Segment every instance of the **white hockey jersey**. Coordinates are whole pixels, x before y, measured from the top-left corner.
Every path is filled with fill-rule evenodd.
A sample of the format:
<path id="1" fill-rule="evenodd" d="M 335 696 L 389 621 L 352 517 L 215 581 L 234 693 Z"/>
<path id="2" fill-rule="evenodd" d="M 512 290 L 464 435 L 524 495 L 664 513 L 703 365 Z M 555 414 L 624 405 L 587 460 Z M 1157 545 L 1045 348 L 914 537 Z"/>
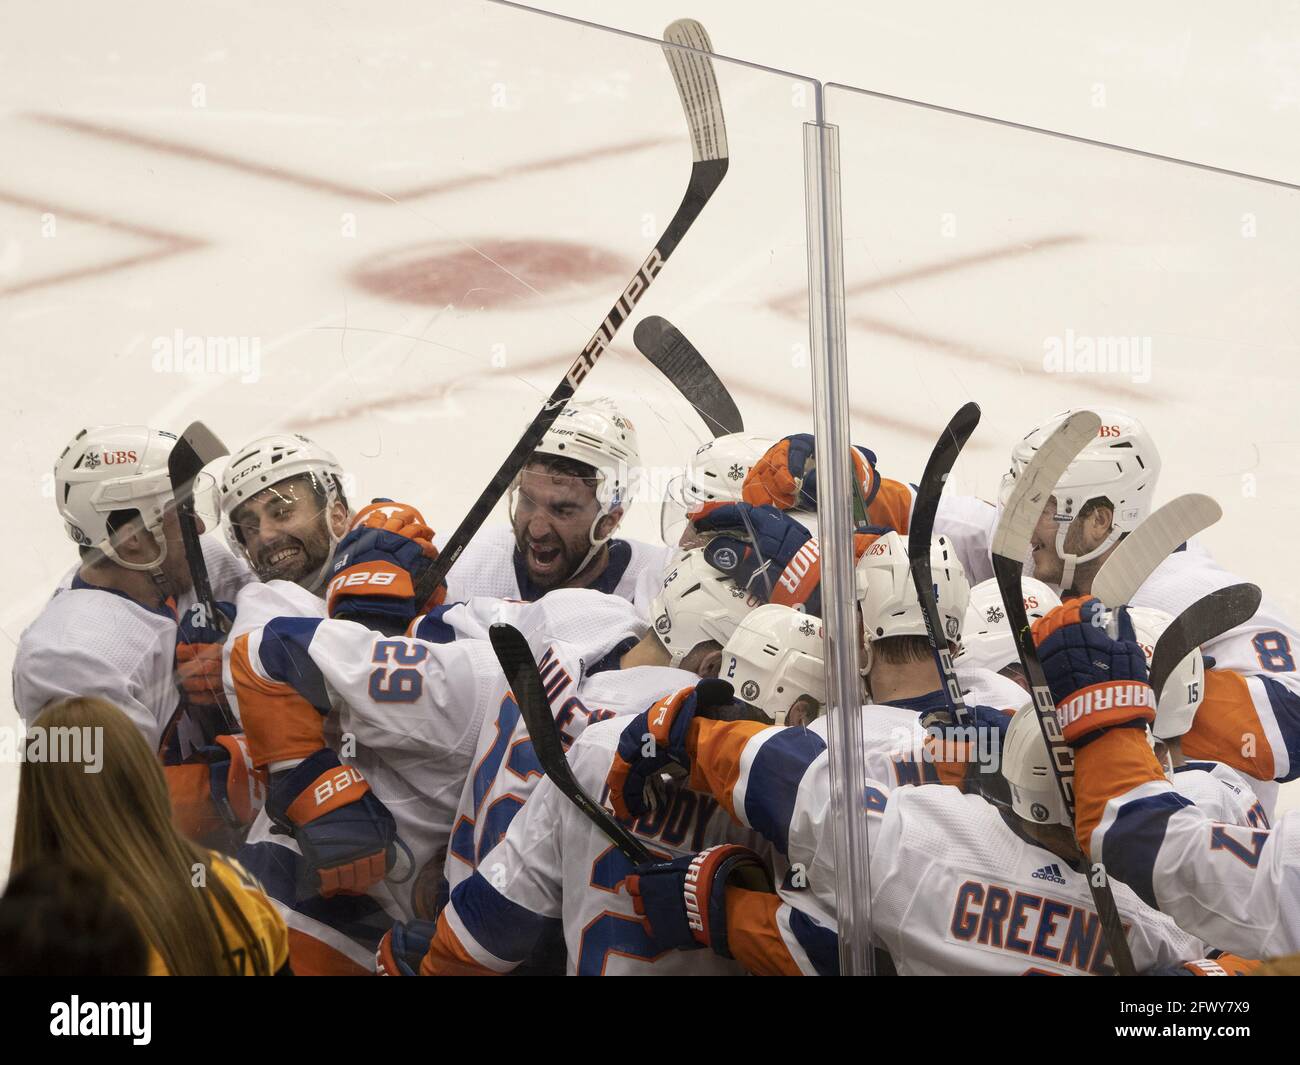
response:
<path id="1" fill-rule="evenodd" d="M 487 853 L 475 874 L 457 886 L 440 918 L 434 948 L 426 961 L 425 973 L 448 975 L 474 971 L 509 972 L 551 934 L 563 934 L 570 975 L 741 975 L 741 966 L 708 950 L 659 952 L 653 947 L 622 883 L 634 866 L 548 779 L 543 779 L 496 847 Z M 656 855 L 673 859 L 719 843 L 734 842 L 764 853 L 770 849 L 757 834 L 734 825 L 714 799 L 674 784 L 657 812 L 634 821 L 628 828 Z M 603 798 L 605 783 L 625 722 L 614 720 L 593 724 L 571 748 L 568 757 L 577 781 L 591 796 Z"/>
<path id="2" fill-rule="evenodd" d="M 308 888 L 300 852 L 290 837 L 272 832 L 269 820 L 262 814 L 240 856 L 279 905 L 290 927 L 331 949 L 330 965 L 341 960 L 369 969 L 379 937 L 396 921 L 415 914 L 413 870 L 442 872 L 463 794 L 478 816 L 468 833 L 476 842 L 503 832 L 540 772 L 490 643 L 472 637 L 490 620 L 509 620 L 522 631 L 539 659 L 563 729 L 575 737 L 593 715 L 577 697 L 590 669 L 643 630 L 630 602 L 595 591 L 565 589 L 532 604 L 493 601 L 445 607 L 420 620 L 417 627 L 432 638 L 387 637 L 354 623 L 313 617 L 278 618 L 233 640 L 228 674 L 256 763 L 285 762 L 312 752 L 286 744 L 286 733 L 302 716 L 304 703 L 325 718 L 325 734 L 347 764 L 355 765 L 393 815 L 411 860 L 400 859 L 389 878 L 364 897 L 323 899 Z M 673 691 L 694 678 L 671 669 Z M 454 628 L 458 618 L 466 622 L 465 634 Z"/>
<path id="3" fill-rule="evenodd" d="M 1300 776 L 1300 720 L 1292 716 L 1276 682 L 1252 679 L 1249 694 L 1235 700 L 1206 699 L 1183 743 L 1185 751 L 1194 758 L 1224 760 L 1249 775 L 1264 809 L 1272 815 L 1277 795 L 1276 784 Z M 1201 645 L 1202 653 L 1213 660 L 1213 671 L 1221 675 L 1230 672 L 1257 678 L 1273 677 L 1285 687 L 1293 686 L 1300 645 L 1300 634 L 1267 597 L 1250 620 Z M 1194 539 L 1165 559 L 1134 594 L 1131 605 L 1157 608 L 1175 616 L 1211 591 L 1238 583 L 1242 580 L 1219 565 Z M 991 575 L 990 547 L 999 509 L 974 497 L 944 496 L 936 516 L 935 531 L 949 536 L 972 584 Z M 1248 756 L 1239 754 L 1248 737 L 1254 737 Z"/>
<path id="4" fill-rule="evenodd" d="M 19 714 L 29 725 L 47 703 L 75 696 L 99 696 L 119 707 L 138 727 L 155 750 L 161 748 L 181 702 L 174 672 L 178 625 L 197 604 L 192 590 L 156 610 L 145 606 L 120 593 L 88 585 L 73 568 L 36 619 L 21 634 L 13 668 L 13 698 Z M 234 604 L 241 589 L 255 579 L 250 569 L 213 535 L 200 538 L 215 600 Z M 186 758 L 203 739 L 189 721 L 176 721 L 179 756 Z"/>
<path id="5" fill-rule="evenodd" d="M 870 779 L 863 794 L 870 823 L 871 907 L 873 935 L 892 957 L 900 974 L 1082 974 L 1107 972 L 1110 966 L 1085 877 L 1054 853 L 1027 840 L 1008 826 L 999 810 L 979 797 L 942 785 L 894 788 Z M 804 973 L 826 972 L 835 957 L 825 940 L 837 927 L 829 764 L 824 744 L 808 730 L 708 722 L 709 740 L 702 733 L 698 750 L 710 752 L 693 766 L 694 779 L 707 779 L 709 791 L 744 825 L 761 833 L 788 859 L 792 873 L 779 889 L 784 902 L 775 919 L 791 956 Z M 1204 956 L 1205 946 L 1117 883 L 1116 898 L 1139 970 Z"/>
<path id="6" fill-rule="evenodd" d="M 547 594 L 531 585 L 525 565 L 519 557 L 512 528 L 506 524 L 481 530 L 464 550 L 447 575 L 447 602 L 463 601 L 475 597 L 487 597 L 534 601 Z M 609 541 L 609 562 L 590 589 L 618 596 L 636 604 L 642 617 L 649 617 L 650 602 L 661 586 L 661 581 L 671 551 L 667 546 L 614 538 Z"/>
<path id="7" fill-rule="evenodd" d="M 1238 955 L 1260 958 L 1289 954 L 1300 950 L 1300 812 L 1290 810 L 1270 828 L 1229 825 L 1216 820 L 1179 792 L 1166 780 L 1141 731 L 1112 728 L 1076 752 L 1077 829 L 1095 861 L 1103 862 L 1111 877 L 1129 885 L 1145 902 L 1169 915 L 1185 930 Z"/>
<path id="8" fill-rule="evenodd" d="M 574 744 L 588 724 L 617 715 L 640 713 L 661 698 L 696 683 L 696 675 L 674 668 L 648 667 L 620 670 L 616 658 L 646 631 L 632 604 L 619 597 L 589 590 L 561 589 L 530 605 L 481 599 L 448 608 L 439 619 L 472 637 L 492 621 L 509 621 L 525 635 L 532 649 L 565 746 Z M 474 773 L 464 781 L 444 873 L 450 889 L 472 874 L 482 857 L 500 840 L 542 776 L 525 724 L 513 700 L 503 700 L 494 716 L 483 724 L 474 758 Z M 555 619 L 541 626 L 531 616 L 543 613 Z"/>

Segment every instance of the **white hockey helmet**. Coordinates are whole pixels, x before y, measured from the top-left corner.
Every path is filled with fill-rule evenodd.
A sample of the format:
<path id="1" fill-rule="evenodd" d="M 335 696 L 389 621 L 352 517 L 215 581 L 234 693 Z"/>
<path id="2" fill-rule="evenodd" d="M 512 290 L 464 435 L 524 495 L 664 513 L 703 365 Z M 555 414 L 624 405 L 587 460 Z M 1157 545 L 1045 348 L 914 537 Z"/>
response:
<path id="1" fill-rule="evenodd" d="M 759 601 L 706 561 L 702 549 L 692 549 L 676 560 L 666 571 L 661 589 L 652 602 L 650 612 L 651 622 L 659 639 L 671 656 L 671 665 L 675 667 L 701 642 L 712 640 L 724 646 L 734 633 L 740 621 L 758 605 Z"/>
<path id="2" fill-rule="evenodd" d="M 760 709 L 779 725 L 783 725 L 791 705 L 801 695 L 812 696 L 820 705 L 826 702 L 823 626 L 820 619 L 781 604 L 766 604 L 757 607 L 742 618 L 723 650 L 720 677 L 732 683 L 738 698 Z"/>
<path id="3" fill-rule="evenodd" d="M 661 510 L 661 536 L 671 548 L 679 544 L 688 522 L 687 513 L 706 502 L 740 502 L 745 479 L 750 469 L 776 441 L 772 438 L 750 433 L 741 432 L 724 435 L 708 441 L 699 447 L 683 472 L 668 482 Z"/>
<path id="4" fill-rule="evenodd" d="M 1009 625 L 996 579 L 992 578 L 972 587 L 962 630 L 960 651 L 956 659 L 964 665 L 998 672 L 1018 661 L 1016 642 Z M 1040 619 L 1061 603 L 1059 596 L 1047 584 L 1025 575 L 1021 579 L 1022 599 L 1026 615 L 1030 622 Z"/>
<path id="5" fill-rule="evenodd" d="M 570 401 L 547 431 L 534 453 L 572 459 L 595 469 L 595 487 L 598 510 L 589 532 L 591 547 L 579 570 L 587 564 L 614 531 L 597 539 L 596 530 L 602 518 L 620 508 L 627 511 L 641 471 L 637 435 L 631 421 L 625 418 L 611 399 L 601 397 L 590 401 Z"/>
<path id="6" fill-rule="evenodd" d="M 177 438 L 174 434 L 141 425 L 92 426 L 80 431 L 61 453 L 54 467 L 56 501 L 68 536 L 81 546 L 97 548 L 119 565 L 135 570 L 156 571 L 166 557 L 166 542 L 161 532 L 164 510 L 174 497 L 166 463 Z M 119 557 L 110 540 L 107 521 L 112 511 L 135 510 L 140 516 L 146 529 L 159 544 L 159 557 L 151 563 L 131 563 Z"/>
<path id="7" fill-rule="evenodd" d="M 233 518 L 234 511 L 245 501 L 262 491 L 284 481 L 301 476 L 310 476 L 324 500 L 325 526 L 333 548 L 340 541 L 326 515 L 335 502 L 348 506 L 343 487 L 343 469 L 333 454 L 302 434 L 278 433 L 259 438 L 246 445 L 230 458 L 221 479 L 221 508 L 226 534 L 232 550 L 252 563 Z M 327 558 L 322 568 L 305 587 L 317 588 L 323 581 L 332 558 Z"/>
<path id="8" fill-rule="evenodd" d="M 1034 824 L 1054 824 L 1068 826 L 1072 824 L 1052 768 L 1048 750 L 1034 706 L 1030 703 L 1023 706 L 1015 714 L 1002 743 L 1001 772 L 1009 786 L 1013 810 L 1021 819 Z"/>
<path id="9" fill-rule="evenodd" d="M 872 543 L 858 560 L 855 570 L 857 600 L 861 611 L 866 649 L 864 669 L 871 669 L 871 643 L 894 636 L 925 636 L 927 631 L 909 567 L 906 540 L 895 531 L 889 531 Z M 952 643 L 959 643 L 970 591 L 963 568 L 947 537 L 936 536 L 931 544 L 931 565 L 938 609 L 945 636 Z"/>
<path id="10" fill-rule="evenodd" d="M 1161 466 L 1155 443 L 1139 419 L 1112 408 L 1094 408 L 1102 423 L 1097 435 L 1070 464 L 1055 489 L 1057 531 L 1055 548 L 1065 564 L 1060 588 L 1071 588 L 1077 564 L 1096 559 L 1117 542 L 1121 535 L 1133 531 L 1150 512 Z M 1066 553 L 1063 545 L 1071 523 L 1089 502 L 1104 498 L 1113 506 L 1113 528 L 1105 540 L 1093 550 L 1078 556 Z M 1050 434 L 1075 411 L 1064 411 L 1033 430 L 1013 447 L 1011 468 L 1002 480 L 999 502 L 1005 504 L 1015 480 Z"/>
<path id="11" fill-rule="evenodd" d="M 1190 729 L 1204 694 L 1204 664 L 1199 647 L 1189 652 L 1175 667 L 1159 694 L 1156 717 L 1151 730 L 1155 737 L 1162 740 L 1172 739 L 1183 735 Z M 1150 666 L 1156 644 L 1173 619 L 1172 615 L 1154 608 L 1128 607 L 1138 644 L 1142 647 Z"/>

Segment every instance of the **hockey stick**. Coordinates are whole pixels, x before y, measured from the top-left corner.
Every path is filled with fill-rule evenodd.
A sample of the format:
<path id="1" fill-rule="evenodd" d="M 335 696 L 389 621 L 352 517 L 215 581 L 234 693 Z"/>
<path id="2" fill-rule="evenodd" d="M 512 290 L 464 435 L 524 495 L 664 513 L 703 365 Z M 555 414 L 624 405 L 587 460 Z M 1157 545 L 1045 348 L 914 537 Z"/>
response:
<path id="1" fill-rule="evenodd" d="M 935 592 L 931 562 L 931 548 L 934 523 L 943 488 L 961 451 L 979 423 L 981 412 L 977 403 L 969 402 L 959 409 L 943 431 L 928 460 L 918 488 L 909 526 L 908 543 L 909 566 L 925 624 L 927 637 L 951 711 L 958 724 L 966 724 L 968 716 L 949 650 L 949 638 L 958 636 L 945 632 L 941 621 Z"/>
<path id="2" fill-rule="evenodd" d="M 663 317 L 652 315 L 642 319 L 635 328 L 633 338 L 636 347 L 649 362 L 662 372 L 701 417 L 714 438 L 744 431 L 743 418 L 724 384 L 695 346 L 674 326 Z"/>
<path id="3" fill-rule="evenodd" d="M 1078 411 L 1065 420 L 1045 441 L 1018 476 L 994 534 L 992 546 L 993 567 L 1010 628 L 1015 636 L 1019 658 L 1032 692 L 1034 706 L 1058 784 L 1071 824 L 1075 819 L 1074 751 L 1063 739 L 1053 699 L 1036 648 L 1026 614 L 1021 581 L 1025 559 L 1029 556 L 1034 529 L 1049 498 L 1072 460 L 1097 435 L 1102 421 L 1091 411 Z M 1089 874 L 1088 883 L 1107 947 L 1120 975 L 1137 974 L 1109 880 L 1103 877 L 1100 884 Z"/>
<path id="4" fill-rule="evenodd" d="M 647 848 L 584 790 L 572 774 L 533 655 L 525 638 L 517 629 L 506 623 L 493 623 L 489 630 L 489 638 L 524 721 L 537 758 L 547 777 L 618 849 L 630 861 L 638 865 L 653 860 Z"/>
<path id="5" fill-rule="evenodd" d="M 1117 544 L 1092 582 L 1092 593 L 1110 608 L 1127 604 L 1159 565 L 1175 550 L 1193 536 L 1214 524 L 1222 517 L 1222 509 L 1212 498 L 1199 494 L 1187 494 L 1173 499 L 1149 515 L 1136 529 Z"/>
<path id="6" fill-rule="evenodd" d="M 1153 651 L 1149 673 L 1149 681 L 1159 701 L 1166 683 L 1179 663 L 1191 652 L 1205 643 L 1250 620 L 1258 609 L 1262 596 L 1258 586 L 1245 582 L 1215 590 L 1189 606 L 1171 622 L 1159 639 Z"/>
<path id="7" fill-rule="evenodd" d="M 207 614 L 206 624 L 217 628 L 224 633 L 229 631 L 230 622 L 216 607 L 204 556 L 202 552 L 194 504 L 194 481 L 203 467 L 216 459 L 229 454 L 228 449 L 202 422 L 195 421 L 181 434 L 168 457 L 168 473 L 172 488 L 187 564 L 191 575 L 195 597 Z"/>
<path id="8" fill-rule="evenodd" d="M 576 390 L 596 364 L 725 177 L 729 162 L 726 130 L 715 73 L 709 56 L 712 46 L 702 24 L 683 18 L 666 28 L 664 51 L 682 102 L 690 130 L 694 160 L 685 196 L 668 226 L 586 345 L 444 546 L 435 562 L 417 581 L 415 602 L 426 602 L 516 478 Z"/>
<path id="9" fill-rule="evenodd" d="M 217 608 L 201 544 L 194 503 L 195 480 L 205 466 L 216 459 L 229 454 L 228 448 L 201 422 L 196 420 L 180 435 L 168 456 L 168 475 L 171 482 L 183 547 L 196 601 L 206 617 L 205 623 L 224 634 L 230 631 L 231 621 Z M 232 733 L 240 730 L 229 710 L 222 705 L 221 712 L 224 727 Z"/>

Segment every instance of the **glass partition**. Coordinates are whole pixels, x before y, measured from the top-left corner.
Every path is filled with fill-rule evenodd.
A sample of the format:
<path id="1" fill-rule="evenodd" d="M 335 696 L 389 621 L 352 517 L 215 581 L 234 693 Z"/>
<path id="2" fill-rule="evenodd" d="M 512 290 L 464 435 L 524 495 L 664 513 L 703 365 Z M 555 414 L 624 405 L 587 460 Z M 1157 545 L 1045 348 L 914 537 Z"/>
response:
<path id="1" fill-rule="evenodd" d="M 1296 249 L 1300 244 L 1300 189 L 1281 182 L 1109 147 L 830 84 L 825 89 L 825 120 L 838 131 L 844 258 L 843 294 L 853 439 L 878 453 L 882 475 L 915 483 L 944 425 L 964 402 L 978 401 L 983 417 L 945 489 L 957 510 L 940 514 L 935 530 L 951 537 L 972 584 L 993 577 L 988 551 L 1000 486 L 1015 443 L 1059 411 L 1079 407 L 1107 411 L 1124 410 L 1144 422 L 1160 458 L 1156 504 L 1189 492 L 1207 493 L 1222 505 L 1224 518 L 1198 538 L 1222 567 L 1264 589 L 1265 609 L 1290 619 L 1300 618 L 1300 582 L 1273 564 L 1300 512 L 1300 477 L 1290 425 L 1300 356 Z M 948 854 L 926 892 L 960 891 L 962 858 Z M 1282 788 L 1279 810 L 1295 804 L 1294 785 Z"/>

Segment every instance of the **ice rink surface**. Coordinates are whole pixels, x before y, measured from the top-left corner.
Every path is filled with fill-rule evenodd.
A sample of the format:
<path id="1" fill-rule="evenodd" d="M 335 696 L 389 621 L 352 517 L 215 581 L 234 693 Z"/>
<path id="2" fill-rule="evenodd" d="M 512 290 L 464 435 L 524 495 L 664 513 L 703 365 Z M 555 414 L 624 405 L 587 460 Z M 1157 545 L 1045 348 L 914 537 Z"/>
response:
<path id="1" fill-rule="evenodd" d="M 233 447 L 272 430 L 301 430 L 334 450 L 354 477 L 353 499 L 384 495 L 416 502 L 444 536 L 451 530 L 648 251 L 682 196 L 690 161 L 685 124 L 661 51 L 654 44 L 487 3 L 132 5 L 129 9 L 55 1 L 13 13 L 0 56 L 0 338 L 6 600 L 0 608 L 0 663 L 7 674 L 19 635 L 76 557 L 54 508 L 52 462 L 73 434 L 88 423 L 141 422 L 175 430 L 201 417 Z M 831 87 L 823 95 L 824 117 L 840 129 L 853 440 L 875 448 L 884 474 L 914 481 L 939 429 L 962 401 L 978 400 L 985 419 L 957 469 L 951 490 L 993 496 L 1014 439 L 1065 406 L 1118 405 L 1146 419 L 1164 456 L 1160 498 L 1201 490 L 1222 501 L 1226 517 L 1203 538 L 1223 562 L 1300 617 L 1300 585 L 1288 547 L 1300 510 L 1300 436 L 1294 417 L 1300 361 L 1300 192 L 1277 183 L 1300 182 L 1300 2 L 1190 11 L 1176 3 L 1094 5 L 1075 15 L 1012 2 L 992 14 L 950 1 L 918 7 L 700 0 L 691 6 L 557 0 L 556 10 L 653 36 L 683 14 L 703 20 L 719 53 L 800 73 L 718 63 L 733 160 L 728 178 L 637 311 L 665 315 L 695 341 L 734 393 L 750 429 L 778 435 L 811 428 L 803 124 L 817 116 L 814 76 L 1273 179 L 1272 183 L 1160 161 Z M 636 424 L 649 477 L 623 528 L 638 538 L 658 537 L 656 490 L 706 435 L 697 417 L 633 350 L 628 327 L 582 393 L 613 395 Z M 16 766 L 0 766 L 0 872 L 7 864 Z M 0 723 L 13 720 L 7 688 Z"/>

